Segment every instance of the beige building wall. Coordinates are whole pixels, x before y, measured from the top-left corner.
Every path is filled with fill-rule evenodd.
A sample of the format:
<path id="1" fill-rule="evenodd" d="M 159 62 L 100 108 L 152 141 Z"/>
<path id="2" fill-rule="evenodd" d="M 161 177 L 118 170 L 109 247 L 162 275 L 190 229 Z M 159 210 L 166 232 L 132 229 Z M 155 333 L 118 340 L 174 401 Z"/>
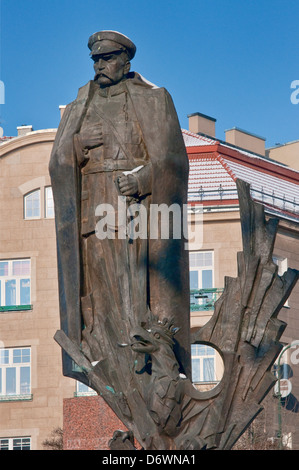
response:
<path id="1" fill-rule="evenodd" d="M 222 289 L 224 286 L 224 280 L 225 276 L 230 276 L 235 277 L 237 274 L 237 252 L 242 250 L 242 242 L 240 221 L 238 209 L 224 212 L 206 212 L 203 214 L 194 214 L 189 217 L 189 223 L 191 223 L 191 230 L 196 232 L 198 236 L 192 236 L 195 240 L 188 245 L 191 252 L 204 251 L 212 251 L 214 264 L 213 275 L 213 287 Z M 191 313 L 191 328 L 201 327 L 211 318 L 213 311 L 195 311 Z"/>
<path id="2" fill-rule="evenodd" d="M 55 135 L 55 130 L 44 130 L 18 137 L 0 146 L 0 260 L 30 258 L 31 262 L 31 299 L 32 309 L 21 311 L 0 311 L 0 348 L 31 347 L 31 398 L 26 400 L 0 397 L 0 438 L 31 437 L 31 446 L 32 450 L 43 449 L 42 442 L 49 437 L 52 431 L 63 424 L 63 398 L 73 396 L 75 389 L 75 381 L 62 377 L 61 350 L 52 338 L 59 327 L 58 291 L 54 218 L 46 218 L 44 207 L 44 189 L 51 184 L 48 172 L 49 158 Z M 41 217 L 34 220 L 24 220 L 24 194 L 39 188 L 41 196 Z"/>
<path id="3" fill-rule="evenodd" d="M 286 165 L 296 170 L 299 170 L 299 141 L 295 141 L 293 142 L 287 143 L 283 145 L 279 145 L 275 147 L 267 149 L 266 152 L 267 157 L 277 161 Z"/>

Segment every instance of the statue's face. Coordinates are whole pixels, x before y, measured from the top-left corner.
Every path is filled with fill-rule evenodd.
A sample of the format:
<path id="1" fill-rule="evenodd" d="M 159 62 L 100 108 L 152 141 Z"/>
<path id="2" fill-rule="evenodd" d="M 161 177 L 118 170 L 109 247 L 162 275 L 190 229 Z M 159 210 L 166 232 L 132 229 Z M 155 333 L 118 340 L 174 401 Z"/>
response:
<path id="1" fill-rule="evenodd" d="M 101 87 L 105 87 L 110 86 L 116 84 L 121 81 L 124 77 L 130 70 L 130 64 L 127 55 L 124 51 L 120 53 L 113 53 L 97 55 L 91 56 L 94 61 L 95 80 Z"/>

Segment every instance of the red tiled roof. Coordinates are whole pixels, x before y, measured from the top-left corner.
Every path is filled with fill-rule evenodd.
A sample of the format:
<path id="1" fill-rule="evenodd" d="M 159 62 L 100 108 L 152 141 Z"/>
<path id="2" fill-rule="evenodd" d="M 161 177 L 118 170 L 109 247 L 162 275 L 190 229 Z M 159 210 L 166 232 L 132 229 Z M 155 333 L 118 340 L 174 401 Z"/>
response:
<path id="1" fill-rule="evenodd" d="M 267 211 L 283 217 L 299 220 L 299 172 L 274 161 L 247 151 L 233 147 L 215 140 L 183 130 L 183 135 L 189 157 L 190 170 L 189 175 L 189 202 L 195 204 L 213 205 L 224 204 L 237 204 L 236 179 L 240 179 L 250 184 L 252 197 L 257 201 L 263 203 Z M 193 151 L 196 146 L 196 153 Z"/>
<path id="2" fill-rule="evenodd" d="M 224 165 L 222 161 L 213 156 L 203 155 L 198 155 L 189 159 L 189 185 L 188 189 L 189 193 L 189 201 L 191 202 L 195 201 L 218 200 L 224 196 L 225 199 L 236 199 L 236 185 L 232 176 Z M 225 189 L 225 195 L 220 193 Z"/>

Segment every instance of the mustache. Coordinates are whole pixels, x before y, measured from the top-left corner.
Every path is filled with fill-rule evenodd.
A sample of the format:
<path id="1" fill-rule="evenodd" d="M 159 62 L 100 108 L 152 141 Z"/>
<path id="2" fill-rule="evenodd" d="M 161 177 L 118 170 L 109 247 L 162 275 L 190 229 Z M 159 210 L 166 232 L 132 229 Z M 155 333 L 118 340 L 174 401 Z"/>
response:
<path id="1" fill-rule="evenodd" d="M 104 73 L 100 72 L 99 72 L 95 74 L 94 80 L 96 80 L 101 77 L 105 77 L 109 79 L 110 81 L 111 79 L 112 78 L 108 75 Z"/>

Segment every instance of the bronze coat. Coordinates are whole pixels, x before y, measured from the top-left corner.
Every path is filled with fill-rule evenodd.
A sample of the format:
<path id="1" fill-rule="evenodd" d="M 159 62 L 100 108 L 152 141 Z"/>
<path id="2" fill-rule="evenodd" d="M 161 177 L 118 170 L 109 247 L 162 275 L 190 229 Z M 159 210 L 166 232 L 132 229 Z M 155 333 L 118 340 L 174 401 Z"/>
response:
<path id="1" fill-rule="evenodd" d="M 74 147 L 74 137 L 79 131 L 89 104 L 97 85 L 92 81 L 80 89 L 76 100 L 66 107 L 58 129 L 51 156 L 49 168 L 52 184 L 55 208 L 61 328 L 77 345 L 81 343 L 82 319 L 80 302 L 81 280 L 80 233 L 80 171 L 77 165 Z M 152 183 L 151 204 L 158 204 L 187 204 L 188 167 L 188 159 L 177 115 L 171 97 L 164 88 L 155 88 L 142 80 L 136 74 L 134 79 L 127 79 L 126 84 L 136 111 L 152 166 Z M 178 358 L 186 374 L 190 375 L 190 318 L 189 295 L 189 271 L 188 254 L 182 232 L 182 239 L 158 240 L 149 240 L 149 276 L 150 310 L 162 319 L 174 317 L 175 323 L 181 329 L 175 338 L 180 345 L 177 350 Z M 71 371 L 70 361 L 63 355 L 64 374 L 84 381 L 81 376 Z"/>

